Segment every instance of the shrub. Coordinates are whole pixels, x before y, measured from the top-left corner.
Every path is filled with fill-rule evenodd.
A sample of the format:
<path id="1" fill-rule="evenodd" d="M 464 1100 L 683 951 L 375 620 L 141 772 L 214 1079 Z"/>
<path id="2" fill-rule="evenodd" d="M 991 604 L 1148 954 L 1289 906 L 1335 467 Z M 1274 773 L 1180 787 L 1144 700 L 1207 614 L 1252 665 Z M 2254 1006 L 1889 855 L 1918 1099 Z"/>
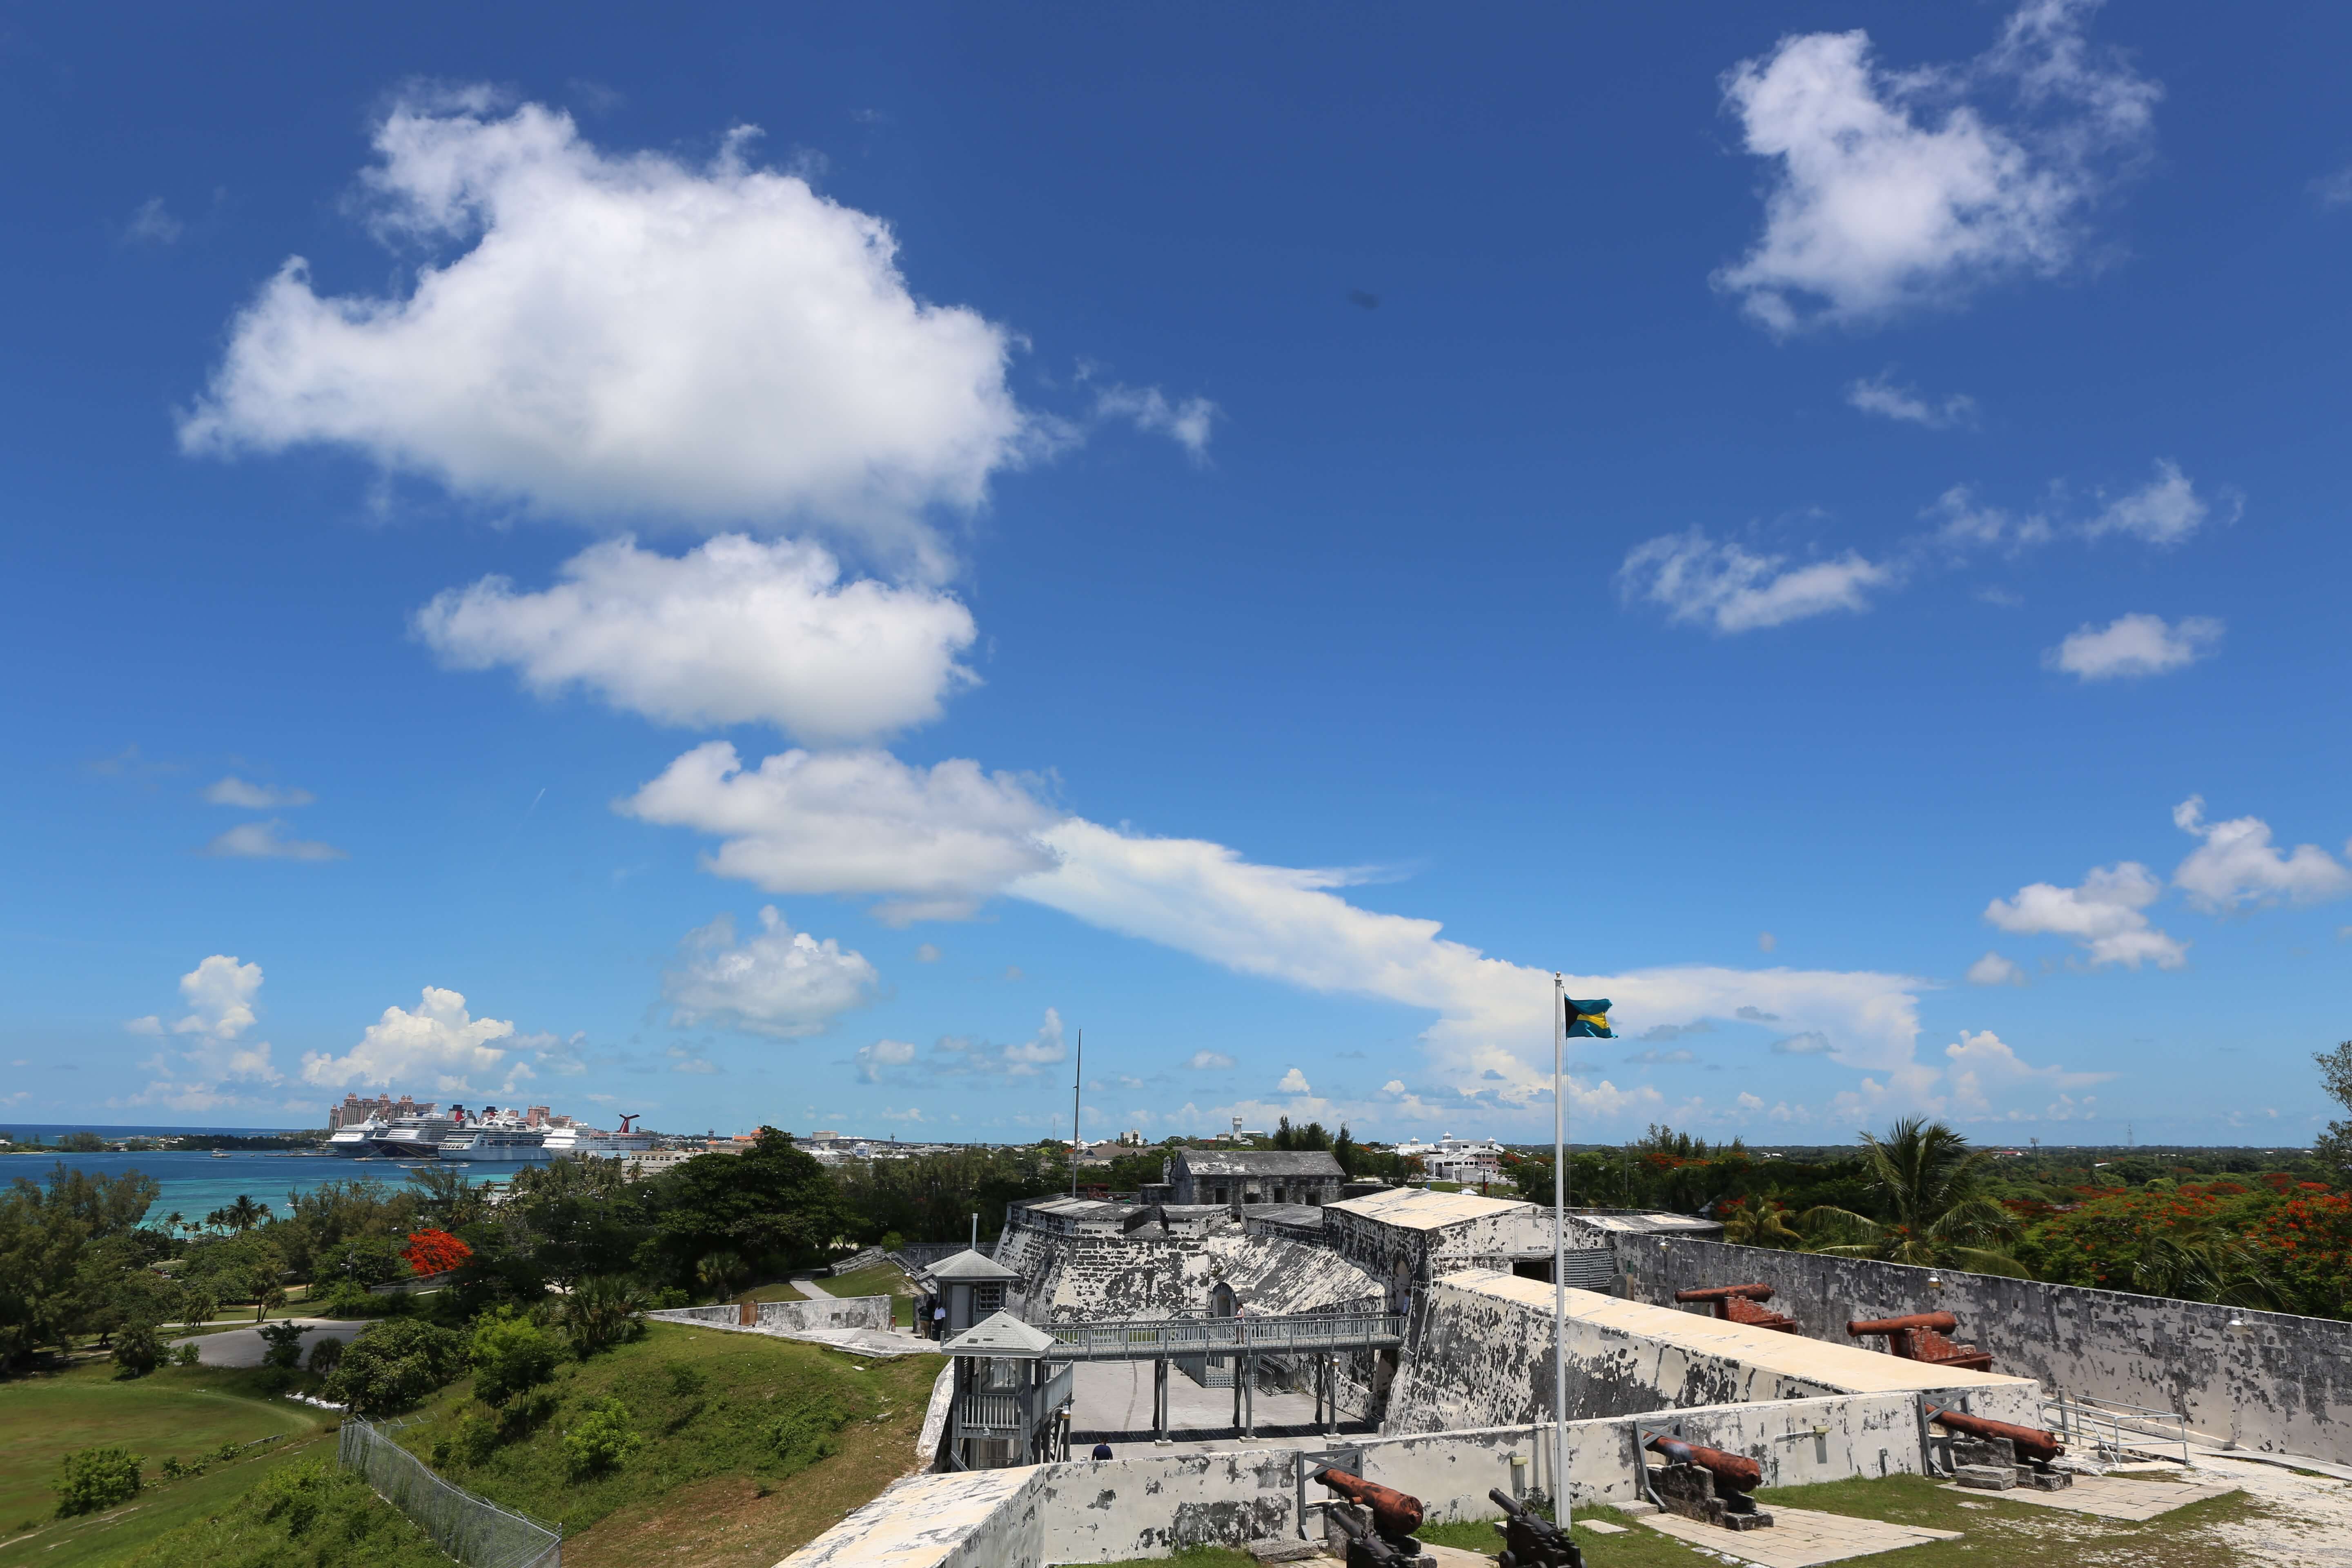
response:
<path id="1" fill-rule="evenodd" d="M 54 1485 L 58 1500 L 56 1510 L 58 1518 L 93 1512 L 129 1500 L 141 1489 L 143 1458 L 120 1447 L 102 1447 L 65 1454 L 58 1477 Z"/>
<path id="2" fill-rule="evenodd" d="M 557 1307 L 557 1316 L 576 1354 L 583 1359 L 598 1351 L 634 1338 L 643 1331 L 639 1316 L 646 1310 L 646 1295 L 631 1279 L 605 1275 L 581 1280 Z"/>
<path id="3" fill-rule="evenodd" d="M 258 1332 L 265 1344 L 262 1365 L 272 1368 L 295 1369 L 301 1364 L 303 1327 L 298 1323 L 282 1321 L 261 1326 Z"/>
<path id="4" fill-rule="evenodd" d="M 469 1468 L 484 1464 L 495 1449 L 499 1435 L 497 1426 L 478 1415 L 470 1414 L 459 1420 L 452 1430 L 434 1442 L 431 1452 L 431 1462 L 437 1469 L 454 1465 Z"/>
<path id="5" fill-rule="evenodd" d="M 176 1363 L 183 1366 L 193 1366 L 200 1364 L 200 1347 L 192 1342 L 180 1344 L 173 1354 Z"/>
<path id="6" fill-rule="evenodd" d="M 412 1319 L 394 1319 L 372 1325 L 349 1344 L 322 1392 L 364 1416 L 393 1413 L 407 1408 L 459 1375 L 466 1363 L 466 1341 L 452 1331 Z"/>
<path id="7" fill-rule="evenodd" d="M 509 1308 L 502 1308 L 480 1320 L 471 1339 L 470 1358 L 476 1374 L 475 1395 L 493 1406 L 502 1405 L 514 1396 L 546 1384 L 553 1375 L 559 1350 L 552 1337 Z"/>
<path id="8" fill-rule="evenodd" d="M 643 1438 L 628 1426 L 629 1411 L 617 1398 L 609 1397 L 591 1403 L 578 1421 L 563 1435 L 562 1445 L 571 1476 L 577 1481 L 616 1468 L 642 1445 Z"/>
<path id="9" fill-rule="evenodd" d="M 163 1359 L 164 1348 L 156 1324 L 151 1321 L 136 1321 L 124 1323 L 115 1331 L 111 1357 L 120 1370 L 118 1376 L 135 1377 L 152 1372 Z"/>
<path id="10" fill-rule="evenodd" d="M 307 1359 L 307 1366 L 311 1373 L 323 1378 L 332 1373 L 340 1364 L 345 1350 L 344 1342 L 335 1336 L 322 1334 L 312 1345 Z"/>
<path id="11" fill-rule="evenodd" d="M 323 1300 L 324 1315 L 337 1318 L 355 1318 L 373 1316 L 384 1310 L 383 1303 L 386 1299 L 374 1296 L 362 1285 L 351 1279 L 340 1279 L 331 1288 Z"/>

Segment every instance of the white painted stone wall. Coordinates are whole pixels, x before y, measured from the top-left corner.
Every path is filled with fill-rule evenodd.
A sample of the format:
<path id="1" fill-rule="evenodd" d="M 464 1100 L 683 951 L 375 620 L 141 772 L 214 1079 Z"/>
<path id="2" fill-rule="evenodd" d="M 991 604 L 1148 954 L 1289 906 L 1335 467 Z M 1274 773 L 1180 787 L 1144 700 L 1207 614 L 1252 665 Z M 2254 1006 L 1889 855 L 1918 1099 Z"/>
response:
<path id="1" fill-rule="evenodd" d="M 1572 1289 L 1568 1329 L 1570 1420 L 1698 1406 L 1786 1401 L 1839 1394 L 1923 1390 L 1956 1400 L 1966 1396 L 1973 1412 L 2010 1421 L 2033 1421 L 2042 1393 L 2032 1381 L 1906 1363 L 1844 1342 L 1821 1342 Z M 1448 1431 L 1549 1420 L 1552 1415 L 1553 1317 L 1550 1286 L 1488 1270 L 1467 1270 L 1436 1280 L 1412 1321 L 1382 1427 L 1386 1434 Z"/>
<path id="2" fill-rule="evenodd" d="M 1807 1335 L 1846 1341 L 1846 1321 L 1940 1309 L 1959 1318 L 1956 1339 L 1992 1353 L 1995 1370 L 2035 1377 L 2050 1389 L 2182 1413 L 2194 1431 L 2251 1447 L 2352 1463 L 2352 1323 L 1982 1275 L 1678 1239 L 1661 1247 L 1654 1237 L 1622 1246 L 1621 1258 L 1637 1299 L 1668 1304 L 1676 1289 L 1762 1280 L 1776 1288 L 1770 1307 L 1797 1319 Z"/>
<path id="3" fill-rule="evenodd" d="M 891 1297 L 857 1297 L 794 1301 L 760 1302 L 758 1330 L 772 1332 L 791 1332 L 816 1329 L 891 1329 Z M 712 1306 L 651 1310 L 645 1314 L 649 1320 L 688 1322 L 723 1328 L 740 1327 L 739 1304 L 730 1302 Z"/>
<path id="4" fill-rule="evenodd" d="M 1088 1563 L 1169 1554 L 1183 1547 L 1298 1535 L 1295 1455 L 1287 1448 L 1165 1456 L 1145 1451 L 1130 1458 L 927 1477 L 901 1484 L 785 1561 L 787 1568 L 1034 1568 L 1042 1563 Z M 1658 1418 L 1586 1421 L 1569 1426 L 1570 1473 L 1579 1502 L 1628 1503 L 1640 1500 L 1636 1446 L 1641 1430 L 1660 1430 L 1756 1458 L 1769 1488 L 1920 1471 L 1916 1401 L 1907 1394 L 1881 1394 L 1675 1411 Z M 1498 1518 L 1487 1489 L 1512 1489 L 1511 1456 L 1528 1456 L 1528 1484 L 1552 1491 L 1551 1428 L 1519 1426 L 1341 1442 L 1363 1449 L 1366 1478 L 1418 1496 L 1434 1522 Z"/>

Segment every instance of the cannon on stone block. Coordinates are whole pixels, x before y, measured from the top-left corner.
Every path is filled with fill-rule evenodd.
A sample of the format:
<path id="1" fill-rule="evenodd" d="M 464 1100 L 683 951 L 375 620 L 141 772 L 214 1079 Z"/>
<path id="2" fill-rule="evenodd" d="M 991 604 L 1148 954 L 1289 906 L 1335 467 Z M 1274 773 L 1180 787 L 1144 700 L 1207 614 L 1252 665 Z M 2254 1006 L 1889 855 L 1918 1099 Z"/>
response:
<path id="1" fill-rule="evenodd" d="M 1414 1568 L 1426 1562 L 1421 1542 L 1412 1536 L 1425 1516 L 1421 1500 L 1335 1468 L 1325 1467 L 1311 1477 L 1343 1499 L 1326 1509 L 1326 1517 L 1346 1538 L 1347 1568 Z"/>
<path id="2" fill-rule="evenodd" d="M 1678 1291 L 1674 1299 L 1680 1303 L 1711 1303 L 1716 1320 L 1794 1334 L 1800 1331 L 1796 1320 L 1759 1305 L 1775 1295 L 1771 1285 L 1760 1283 L 1694 1289 Z"/>
<path id="3" fill-rule="evenodd" d="M 1969 1370 L 1990 1371 L 1991 1356 L 1975 1347 L 1958 1345 L 1945 1336 L 1958 1329 L 1958 1319 L 1948 1311 L 1937 1311 L 1881 1320 L 1850 1321 L 1846 1328 L 1851 1337 L 1885 1336 L 1892 1354 L 1906 1359 Z"/>
<path id="4" fill-rule="evenodd" d="M 1691 1443 L 1663 1434 L 1650 1434 L 1644 1447 L 1664 1457 L 1669 1463 L 1648 1477 L 1651 1488 L 1664 1509 L 1698 1521 L 1737 1531 L 1770 1527 L 1773 1517 L 1760 1510 L 1750 1494 L 1762 1481 L 1761 1467 L 1751 1458 Z"/>
<path id="5" fill-rule="evenodd" d="M 1490 1489 L 1488 1497 L 1505 1510 L 1506 1519 L 1498 1524 L 1505 1537 L 1505 1549 L 1497 1557 L 1497 1568 L 1585 1568 L 1580 1549 L 1559 1525 L 1536 1514 L 1532 1510 L 1499 1489 Z"/>
<path id="6" fill-rule="evenodd" d="M 1929 1405 L 1925 1408 L 1928 1419 L 1947 1428 L 1952 1435 L 1950 1447 L 1956 1479 L 1960 1485 L 1987 1489 L 2005 1489 L 2021 1485 L 2042 1490 L 2063 1489 L 2072 1486 L 2072 1474 L 2054 1468 L 2053 1463 L 2065 1452 L 2057 1437 L 2045 1430 L 2000 1422 Z"/>

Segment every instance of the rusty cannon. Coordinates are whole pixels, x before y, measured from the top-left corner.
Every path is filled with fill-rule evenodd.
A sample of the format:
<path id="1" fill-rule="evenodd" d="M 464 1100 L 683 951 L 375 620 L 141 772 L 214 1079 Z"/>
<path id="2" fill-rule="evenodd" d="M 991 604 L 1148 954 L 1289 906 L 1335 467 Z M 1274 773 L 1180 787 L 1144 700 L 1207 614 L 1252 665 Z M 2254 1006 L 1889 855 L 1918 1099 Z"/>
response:
<path id="1" fill-rule="evenodd" d="M 1948 1311 L 1936 1311 L 1885 1319 L 1850 1321 L 1846 1327 L 1850 1337 L 1885 1336 L 1889 1351 L 1897 1357 L 1967 1370 L 1990 1371 L 1991 1355 L 1974 1347 L 1958 1345 L 1946 1336 L 1958 1330 L 1958 1319 Z"/>
<path id="2" fill-rule="evenodd" d="M 1747 1530 L 1771 1526 L 1772 1516 L 1759 1509 L 1750 1494 L 1763 1480 L 1761 1467 L 1751 1458 L 1693 1443 L 1664 1434 L 1649 1434 L 1643 1446 L 1669 1461 L 1664 1468 L 1653 1471 L 1646 1479 L 1658 1501 L 1665 1509 L 1698 1521 L 1733 1530 Z"/>
<path id="3" fill-rule="evenodd" d="M 1345 1510 L 1334 1508 L 1326 1514 L 1329 1521 L 1346 1539 L 1345 1560 L 1348 1568 L 1416 1568 L 1423 1561 L 1418 1542 L 1409 1540 L 1402 1544 L 1386 1539 Z"/>
<path id="4" fill-rule="evenodd" d="M 1410 1537 L 1423 1522 L 1423 1506 L 1419 1499 L 1328 1466 L 1316 1472 L 1313 1479 L 1344 1498 L 1370 1510 L 1373 1528 L 1382 1535 L 1397 1538 Z"/>
<path id="5" fill-rule="evenodd" d="M 1490 1489 L 1489 1499 L 1504 1510 L 1506 1518 L 1497 1523 L 1505 1537 L 1505 1550 L 1497 1556 L 1497 1568 L 1585 1568 L 1580 1549 L 1559 1525 L 1538 1515 L 1528 1506 L 1498 1489 Z"/>
<path id="6" fill-rule="evenodd" d="M 1311 1478 L 1336 1493 L 1341 1500 L 1326 1509 L 1326 1517 L 1345 1535 L 1347 1568 L 1410 1568 L 1423 1562 L 1423 1547 L 1413 1535 L 1424 1519 L 1424 1507 L 1419 1499 L 1338 1468 L 1326 1466 Z"/>
<path id="7" fill-rule="evenodd" d="M 1686 1304 L 1711 1303 L 1717 1320 L 1794 1334 L 1800 1331 L 1796 1320 L 1761 1306 L 1776 1293 L 1770 1285 L 1759 1282 L 1741 1285 L 1699 1288 L 1676 1292 L 1675 1301 Z"/>
<path id="8" fill-rule="evenodd" d="M 2065 1450 L 2056 1436 L 2046 1430 L 2007 1423 L 1928 1405 L 1924 1407 L 1927 1418 L 1951 1432 L 1951 1454 L 1956 1480 L 1962 1486 L 1999 1490 L 2021 1485 L 2042 1490 L 2064 1489 L 2072 1485 L 2072 1474 L 2052 1468 Z"/>

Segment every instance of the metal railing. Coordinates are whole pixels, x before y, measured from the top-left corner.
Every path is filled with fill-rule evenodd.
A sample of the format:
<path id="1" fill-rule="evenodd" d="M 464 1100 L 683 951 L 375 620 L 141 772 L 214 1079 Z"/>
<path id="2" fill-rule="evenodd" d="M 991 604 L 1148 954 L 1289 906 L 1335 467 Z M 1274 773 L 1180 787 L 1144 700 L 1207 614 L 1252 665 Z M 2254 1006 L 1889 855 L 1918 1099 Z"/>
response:
<path id="1" fill-rule="evenodd" d="M 2097 1452 L 2119 1460 L 2128 1447 L 2153 1452 L 2155 1444 L 2179 1444 L 2183 1465 L 2190 1463 L 2189 1435 L 2185 1415 L 2179 1412 L 2141 1406 L 2123 1401 L 2056 1392 L 2044 1402 L 2044 1421 L 2068 1444 L 2088 1444 Z"/>
<path id="2" fill-rule="evenodd" d="M 1391 1348 L 1402 1345 L 1407 1320 L 1398 1314 L 1305 1314 L 1274 1317 L 1148 1321 L 1088 1324 L 1070 1323 L 1040 1325 L 1057 1341 L 1044 1354 L 1056 1361 L 1148 1360 L 1166 1356 L 1226 1355 L 1234 1352 L 1281 1354 Z"/>
<path id="3" fill-rule="evenodd" d="M 373 1489 L 425 1531 L 442 1551 L 469 1568 L 561 1568 L 562 1531 L 499 1507 L 443 1479 L 384 1432 L 362 1417 L 348 1417 L 340 1428 L 338 1456 L 341 1467 L 360 1472 Z"/>
<path id="4" fill-rule="evenodd" d="M 964 1432 L 1025 1432 L 1026 1425 L 1023 1419 L 1021 1396 L 1014 1394 L 975 1394 L 964 1395 L 959 1415 L 959 1426 Z"/>

